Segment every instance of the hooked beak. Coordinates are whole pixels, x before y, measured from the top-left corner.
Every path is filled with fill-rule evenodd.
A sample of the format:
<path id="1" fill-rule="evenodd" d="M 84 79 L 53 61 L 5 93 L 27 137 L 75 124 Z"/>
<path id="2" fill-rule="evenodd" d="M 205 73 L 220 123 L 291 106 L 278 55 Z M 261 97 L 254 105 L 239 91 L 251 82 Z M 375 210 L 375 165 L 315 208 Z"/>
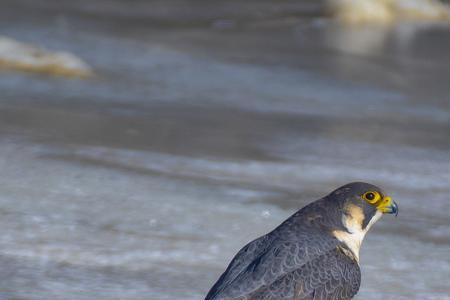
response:
<path id="1" fill-rule="evenodd" d="M 398 207 L 397 203 L 392 200 L 391 197 L 386 196 L 386 197 L 383 198 L 381 203 L 378 207 L 378 209 L 384 213 L 393 214 L 396 216 L 398 215 Z"/>

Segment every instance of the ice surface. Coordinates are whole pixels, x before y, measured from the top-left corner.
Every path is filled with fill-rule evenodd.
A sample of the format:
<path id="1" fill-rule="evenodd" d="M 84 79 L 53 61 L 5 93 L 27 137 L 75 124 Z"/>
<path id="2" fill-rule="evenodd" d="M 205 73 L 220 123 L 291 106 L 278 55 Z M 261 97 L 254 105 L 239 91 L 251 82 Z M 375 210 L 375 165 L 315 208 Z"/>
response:
<path id="1" fill-rule="evenodd" d="M 10 297 L 38 299 L 66 297 L 69 292 L 76 299 L 92 299 L 100 295 L 105 297 L 114 291 L 126 298 L 141 299 L 145 295 L 153 299 L 169 299 L 181 296 L 188 290 L 187 299 L 200 299 L 208 286 L 238 249 L 250 240 L 271 230 L 295 210 L 286 207 L 301 207 L 305 200 L 291 196 L 288 203 L 281 206 L 272 200 L 294 191 L 310 190 L 319 197 L 317 185 L 331 186 L 336 182 L 373 178 L 389 190 L 400 204 L 401 212 L 397 220 L 386 216 L 369 234 L 361 255 L 364 283 L 359 295 L 360 299 L 378 299 L 381 285 L 386 295 L 395 294 L 402 300 L 421 295 L 428 299 L 446 298 L 446 284 L 438 279 L 449 275 L 448 254 L 448 205 L 447 196 L 448 168 L 438 160 L 428 167 L 440 175 L 429 173 L 420 165 L 395 168 L 388 158 L 376 176 L 365 173 L 374 164 L 369 162 L 348 166 L 333 160 L 320 161 L 321 153 L 293 163 L 214 161 L 153 153 L 116 149 L 84 147 L 51 147 L 22 141 L 3 139 L 0 151 L 2 175 L 0 204 L 2 236 L 0 240 L 1 258 L 7 269 L 18 269 L 22 272 L 12 276 L 3 275 L 2 290 Z M 39 277 L 33 289 L 18 289 L 23 280 L 35 281 Z M 399 151 L 398 162 L 407 161 L 416 155 Z M 434 270 L 425 279 L 416 272 L 417 268 Z M 79 162 L 83 159 L 104 162 L 103 166 Z M 435 291 L 433 297 L 426 297 L 431 288 Z M 113 166 L 112 162 L 123 165 L 118 169 Z M 52 273 L 61 273 L 68 278 L 56 276 Z"/>

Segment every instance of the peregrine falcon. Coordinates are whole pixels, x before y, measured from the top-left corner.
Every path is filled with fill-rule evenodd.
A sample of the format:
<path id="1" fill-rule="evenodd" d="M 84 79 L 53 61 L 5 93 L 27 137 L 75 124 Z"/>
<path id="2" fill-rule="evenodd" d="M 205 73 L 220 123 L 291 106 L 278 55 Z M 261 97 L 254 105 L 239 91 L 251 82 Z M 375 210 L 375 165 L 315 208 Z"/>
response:
<path id="1" fill-rule="evenodd" d="M 359 263 L 359 251 L 363 238 L 372 225 L 385 213 L 398 215 L 398 205 L 378 187 L 367 183 L 356 182 L 342 186 L 323 198 L 309 204 L 298 211 L 269 233 L 251 242 L 240 250 L 206 296 L 205 300 L 258 300 L 351 299 L 359 290 L 361 278 Z"/>

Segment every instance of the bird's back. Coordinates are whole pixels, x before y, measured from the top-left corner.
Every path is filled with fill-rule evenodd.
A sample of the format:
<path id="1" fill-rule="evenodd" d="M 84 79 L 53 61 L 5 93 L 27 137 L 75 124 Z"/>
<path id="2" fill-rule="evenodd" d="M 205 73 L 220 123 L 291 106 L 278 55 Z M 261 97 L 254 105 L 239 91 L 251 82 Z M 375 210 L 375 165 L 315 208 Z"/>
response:
<path id="1" fill-rule="evenodd" d="M 296 290 L 298 298 L 294 299 L 308 299 L 308 292 L 317 290 L 311 282 L 322 282 L 319 280 L 333 280 L 327 285 L 332 285 L 334 281 L 339 283 L 342 278 L 329 278 L 323 277 L 327 270 L 333 267 L 332 260 L 344 254 L 339 250 L 341 246 L 340 242 L 323 230 L 326 226 L 326 213 L 324 207 L 326 199 L 321 199 L 305 207 L 293 215 L 273 231 L 249 243 L 237 253 L 226 270 L 209 292 L 205 300 L 258 299 L 292 299 Z M 356 268 L 359 275 L 359 268 L 356 262 L 343 260 L 343 262 L 351 268 Z M 317 270 L 317 274 L 312 271 Z"/>

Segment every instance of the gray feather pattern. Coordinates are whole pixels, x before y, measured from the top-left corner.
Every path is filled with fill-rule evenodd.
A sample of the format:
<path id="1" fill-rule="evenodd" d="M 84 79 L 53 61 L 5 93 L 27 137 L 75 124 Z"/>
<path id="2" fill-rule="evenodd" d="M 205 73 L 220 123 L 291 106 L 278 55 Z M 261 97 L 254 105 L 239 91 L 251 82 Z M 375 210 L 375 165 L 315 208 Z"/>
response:
<path id="1" fill-rule="evenodd" d="M 330 234 L 330 228 L 343 229 L 340 219 L 342 204 L 331 195 L 314 202 L 300 210 L 271 232 L 251 242 L 239 251 L 223 274 L 209 292 L 205 300 L 285 300 L 322 299 L 351 299 L 359 289 L 360 281 L 360 272 L 359 267 L 354 258 L 347 256 L 348 251 L 340 251 L 345 246 Z"/>

